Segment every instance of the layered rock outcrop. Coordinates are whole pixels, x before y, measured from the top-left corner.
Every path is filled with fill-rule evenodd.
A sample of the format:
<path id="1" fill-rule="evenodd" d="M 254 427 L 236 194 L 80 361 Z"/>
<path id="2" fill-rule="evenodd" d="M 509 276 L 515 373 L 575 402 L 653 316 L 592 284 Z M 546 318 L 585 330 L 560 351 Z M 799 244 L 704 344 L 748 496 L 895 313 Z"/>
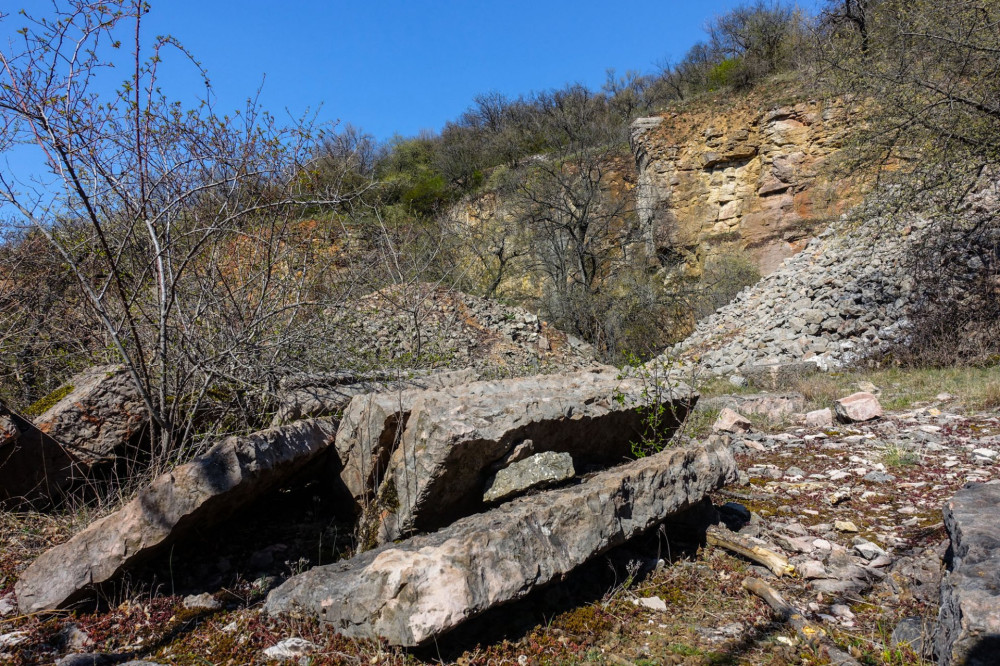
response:
<path id="1" fill-rule="evenodd" d="M 658 257 L 665 266 L 689 276 L 700 276 L 707 256 L 748 249 L 765 275 L 779 267 L 783 259 L 803 249 L 808 240 L 857 200 L 848 182 L 828 175 L 825 168 L 841 149 L 848 125 L 849 112 L 841 101 L 808 101 L 761 111 L 760 100 L 748 98 L 726 110 L 715 108 L 703 114 L 694 109 L 634 121 L 630 138 L 638 170 L 637 207 L 649 255 Z"/>

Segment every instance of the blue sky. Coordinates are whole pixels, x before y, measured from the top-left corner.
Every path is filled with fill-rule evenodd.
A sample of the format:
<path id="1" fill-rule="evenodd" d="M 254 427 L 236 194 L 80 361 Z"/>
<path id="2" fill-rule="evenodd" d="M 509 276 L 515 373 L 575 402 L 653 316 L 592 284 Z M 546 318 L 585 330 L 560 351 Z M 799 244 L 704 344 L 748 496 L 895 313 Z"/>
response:
<path id="1" fill-rule="evenodd" d="M 679 60 L 693 43 L 705 37 L 703 27 L 711 17 L 740 4 L 740 0 L 703 0 L 699 2 L 635 0 L 511 0 L 499 3 L 420 0 L 321 1 L 315 0 L 151 0 L 152 11 L 142 23 L 146 38 L 165 33 L 177 38 L 207 69 L 216 97 L 216 110 L 223 113 L 239 108 L 260 88 L 262 105 L 280 117 L 287 111 L 296 118 L 311 109 L 321 122 L 347 121 L 385 140 L 397 133 L 409 137 L 425 129 L 437 131 L 468 108 L 477 93 L 497 91 L 513 96 L 576 83 L 599 89 L 609 68 L 651 72 L 662 58 Z M 184 100 L 204 90 L 191 65 L 164 67 L 160 83 L 170 97 Z M 0 23 L 0 48 L 7 50 L 9 36 L 24 23 L 15 15 L 20 8 L 39 16 L 51 11 L 52 0 L 4 0 L 4 10 L 12 15 Z M 0 157 L 0 167 L 27 176 L 39 166 L 25 150 L 18 149 Z M 799 0 L 803 8 L 812 12 L 822 0 Z"/>
<path id="2" fill-rule="evenodd" d="M 146 27 L 152 33 L 170 33 L 188 47 L 209 71 L 221 108 L 235 108 L 264 81 L 262 101 L 273 112 L 289 109 L 294 114 L 321 106 L 321 119 L 348 121 L 384 139 L 395 133 L 412 136 L 422 129 L 437 130 L 467 108 L 475 94 L 495 90 L 512 95 L 557 87 L 573 81 L 598 88 L 604 80 L 606 69 L 652 71 L 656 61 L 664 57 L 679 59 L 694 42 L 704 37 L 702 27 L 710 17 L 740 3 L 735 0 L 678 1 L 512 0 L 496 3 L 485 2 L 372 0 L 362 1 L 153 0 Z M 813 10 L 817 0 L 803 0 L 800 6 Z"/>

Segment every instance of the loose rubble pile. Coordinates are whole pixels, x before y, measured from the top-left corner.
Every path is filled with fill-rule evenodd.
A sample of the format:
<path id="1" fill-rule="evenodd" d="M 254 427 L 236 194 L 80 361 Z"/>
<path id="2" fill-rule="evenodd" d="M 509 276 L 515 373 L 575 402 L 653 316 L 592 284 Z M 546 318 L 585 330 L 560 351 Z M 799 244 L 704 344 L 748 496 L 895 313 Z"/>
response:
<path id="1" fill-rule="evenodd" d="M 848 607 L 857 599 L 895 604 L 913 598 L 932 611 L 941 606 L 937 624 L 918 617 L 901 621 L 894 638 L 945 664 L 960 663 L 973 648 L 980 650 L 984 638 L 997 633 L 999 594 L 994 582 L 995 568 L 985 563 L 996 557 L 1000 531 L 990 516 L 1000 494 L 1000 478 L 996 465 L 1000 452 L 1000 419 L 995 415 L 962 415 L 945 412 L 937 405 L 849 424 L 794 428 L 778 434 L 746 433 L 734 438 L 743 490 L 726 493 L 755 509 L 739 531 L 760 545 L 786 556 L 806 585 L 798 592 L 804 614 L 822 623 L 851 627 L 854 619 Z M 942 565 L 949 542 L 954 558 L 942 586 Z M 816 592 L 829 601 L 817 603 Z M 946 506 L 943 525 L 941 507 Z"/>
<path id="2" fill-rule="evenodd" d="M 863 228 L 841 236 L 828 230 L 810 242 L 804 251 L 785 260 L 783 267 L 744 290 L 729 304 L 699 323 L 694 332 L 665 355 L 697 362 L 702 367 L 717 374 L 734 374 L 748 367 L 810 361 L 822 369 L 847 365 L 904 335 L 907 310 L 918 294 L 918 286 L 907 270 L 905 248 L 920 234 L 917 230 L 908 236 L 889 235 L 874 242 L 875 228 Z"/>
<path id="3" fill-rule="evenodd" d="M 595 364 L 595 352 L 589 344 L 559 331 L 526 310 L 430 284 L 419 283 L 388 288 L 361 298 L 340 316 L 345 340 L 350 340 L 350 357 L 362 359 L 371 367 L 380 367 L 393 359 L 408 356 L 417 364 L 459 369 L 472 368 L 485 377 L 519 376 L 591 367 Z"/>

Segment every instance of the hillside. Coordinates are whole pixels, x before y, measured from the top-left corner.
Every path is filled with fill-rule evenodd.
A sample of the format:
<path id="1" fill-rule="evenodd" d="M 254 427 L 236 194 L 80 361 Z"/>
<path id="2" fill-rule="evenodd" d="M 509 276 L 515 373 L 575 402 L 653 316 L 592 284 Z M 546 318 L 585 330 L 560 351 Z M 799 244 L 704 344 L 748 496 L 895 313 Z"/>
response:
<path id="1" fill-rule="evenodd" d="M 303 120 L 281 125 L 252 97 L 238 113 L 217 112 L 208 75 L 195 66 L 205 99 L 168 98 L 159 63 L 172 38 L 149 39 L 143 1 L 57 2 L 1 48 L 0 150 L 34 150 L 42 171 L 0 175 L 0 204 L 15 212 L 0 245 L 0 663 L 15 666 L 188 666 L 210 664 L 698 665 L 985 666 L 1000 663 L 1000 317 L 1000 5 L 995 3 L 829 0 L 811 14 L 781 1 L 739 5 L 707 21 L 704 40 L 653 74 L 610 72 L 600 91 L 577 84 L 516 96 L 485 93 L 439 131 L 380 142 L 351 125 L 331 132 Z M 127 73 L 121 86 L 99 85 L 104 70 Z"/>

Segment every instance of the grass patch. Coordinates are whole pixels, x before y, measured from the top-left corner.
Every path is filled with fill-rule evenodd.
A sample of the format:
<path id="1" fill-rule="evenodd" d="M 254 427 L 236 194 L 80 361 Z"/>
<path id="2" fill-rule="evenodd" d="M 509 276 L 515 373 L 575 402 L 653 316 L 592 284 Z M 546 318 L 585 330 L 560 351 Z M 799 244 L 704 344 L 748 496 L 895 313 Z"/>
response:
<path id="1" fill-rule="evenodd" d="M 915 452 L 906 449 L 896 445 L 891 445 L 885 449 L 881 460 L 886 467 L 898 468 L 907 466 L 919 464 L 919 455 Z"/>

